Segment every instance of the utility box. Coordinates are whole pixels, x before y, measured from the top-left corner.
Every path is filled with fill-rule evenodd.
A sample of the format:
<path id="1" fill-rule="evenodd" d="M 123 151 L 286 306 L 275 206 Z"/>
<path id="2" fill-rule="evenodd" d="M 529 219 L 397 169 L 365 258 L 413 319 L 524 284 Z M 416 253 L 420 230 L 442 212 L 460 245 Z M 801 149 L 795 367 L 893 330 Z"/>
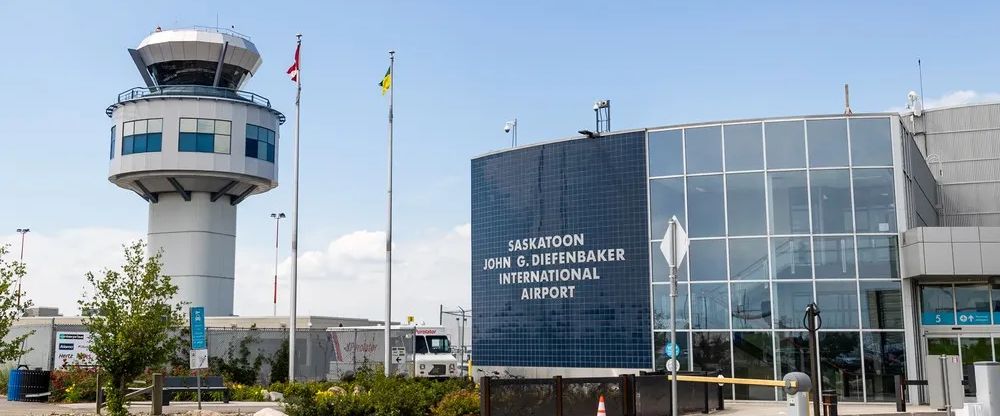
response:
<path id="1" fill-rule="evenodd" d="M 956 355 L 928 355 L 925 359 L 925 372 L 928 383 L 929 403 L 931 407 L 939 410 L 960 409 L 964 407 L 964 389 L 962 383 L 962 369 L 960 357 Z"/>

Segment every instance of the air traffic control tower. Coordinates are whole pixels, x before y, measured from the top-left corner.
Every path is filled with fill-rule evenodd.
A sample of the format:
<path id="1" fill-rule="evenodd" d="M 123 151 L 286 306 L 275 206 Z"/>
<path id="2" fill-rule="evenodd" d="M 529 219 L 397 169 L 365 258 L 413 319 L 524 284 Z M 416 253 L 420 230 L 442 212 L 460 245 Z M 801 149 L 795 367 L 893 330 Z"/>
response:
<path id="1" fill-rule="evenodd" d="M 264 97 L 241 89 L 261 65 L 261 56 L 248 37 L 231 31 L 215 29 L 162 30 L 158 29 L 129 52 L 145 85 L 122 92 L 105 112 L 111 119 L 109 180 L 120 187 L 133 191 L 149 203 L 148 245 L 151 253 L 163 249 L 164 275 L 170 276 L 179 289 L 176 300 L 189 302 L 191 306 L 204 306 L 208 316 L 233 315 L 235 244 L 237 206 L 249 196 L 269 191 L 277 186 L 277 144 L 279 127 L 286 119 Z"/>

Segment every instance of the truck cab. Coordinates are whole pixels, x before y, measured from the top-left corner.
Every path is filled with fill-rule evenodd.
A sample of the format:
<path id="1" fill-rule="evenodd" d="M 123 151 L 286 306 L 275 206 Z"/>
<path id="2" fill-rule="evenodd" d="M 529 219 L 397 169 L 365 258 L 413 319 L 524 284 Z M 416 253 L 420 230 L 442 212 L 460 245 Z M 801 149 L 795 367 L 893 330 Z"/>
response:
<path id="1" fill-rule="evenodd" d="M 414 333 L 414 377 L 443 378 L 458 377 L 460 370 L 460 361 L 451 353 L 451 343 L 443 327 L 432 327 L 416 326 Z"/>

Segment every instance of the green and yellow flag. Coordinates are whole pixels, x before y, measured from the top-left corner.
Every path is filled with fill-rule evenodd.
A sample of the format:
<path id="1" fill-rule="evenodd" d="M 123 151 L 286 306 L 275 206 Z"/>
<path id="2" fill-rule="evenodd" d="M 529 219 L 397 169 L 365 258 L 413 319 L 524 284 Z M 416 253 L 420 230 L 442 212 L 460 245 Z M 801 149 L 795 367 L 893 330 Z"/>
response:
<path id="1" fill-rule="evenodd" d="M 383 78 L 378 85 L 381 87 L 381 91 L 383 96 L 391 87 L 392 81 L 391 66 L 390 66 Z"/>

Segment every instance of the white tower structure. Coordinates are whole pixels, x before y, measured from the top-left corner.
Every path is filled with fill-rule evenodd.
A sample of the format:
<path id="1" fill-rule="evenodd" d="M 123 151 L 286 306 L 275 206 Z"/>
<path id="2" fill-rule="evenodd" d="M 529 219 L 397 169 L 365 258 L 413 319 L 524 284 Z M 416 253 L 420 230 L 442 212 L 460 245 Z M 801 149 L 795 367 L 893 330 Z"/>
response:
<path id="1" fill-rule="evenodd" d="M 123 91 L 105 113 L 112 119 L 109 180 L 120 187 L 133 191 L 149 203 L 148 243 L 150 252 L 163 251 L 164 275 L 170 276 L 179 289 L 177 300 L 204 307 L 208 316 L 227 316 L 233 314 L 236 206 L 251 195 L 267 192 L 277 186 L 277 146 L 279 126 L 286 120 L 263 96 L 239 90 L 261 65 L 261 56 L 247 36 L 226 30 L 201 28 L 177 30 L 158 29 L 129 51 L 146 86 Z"/>

